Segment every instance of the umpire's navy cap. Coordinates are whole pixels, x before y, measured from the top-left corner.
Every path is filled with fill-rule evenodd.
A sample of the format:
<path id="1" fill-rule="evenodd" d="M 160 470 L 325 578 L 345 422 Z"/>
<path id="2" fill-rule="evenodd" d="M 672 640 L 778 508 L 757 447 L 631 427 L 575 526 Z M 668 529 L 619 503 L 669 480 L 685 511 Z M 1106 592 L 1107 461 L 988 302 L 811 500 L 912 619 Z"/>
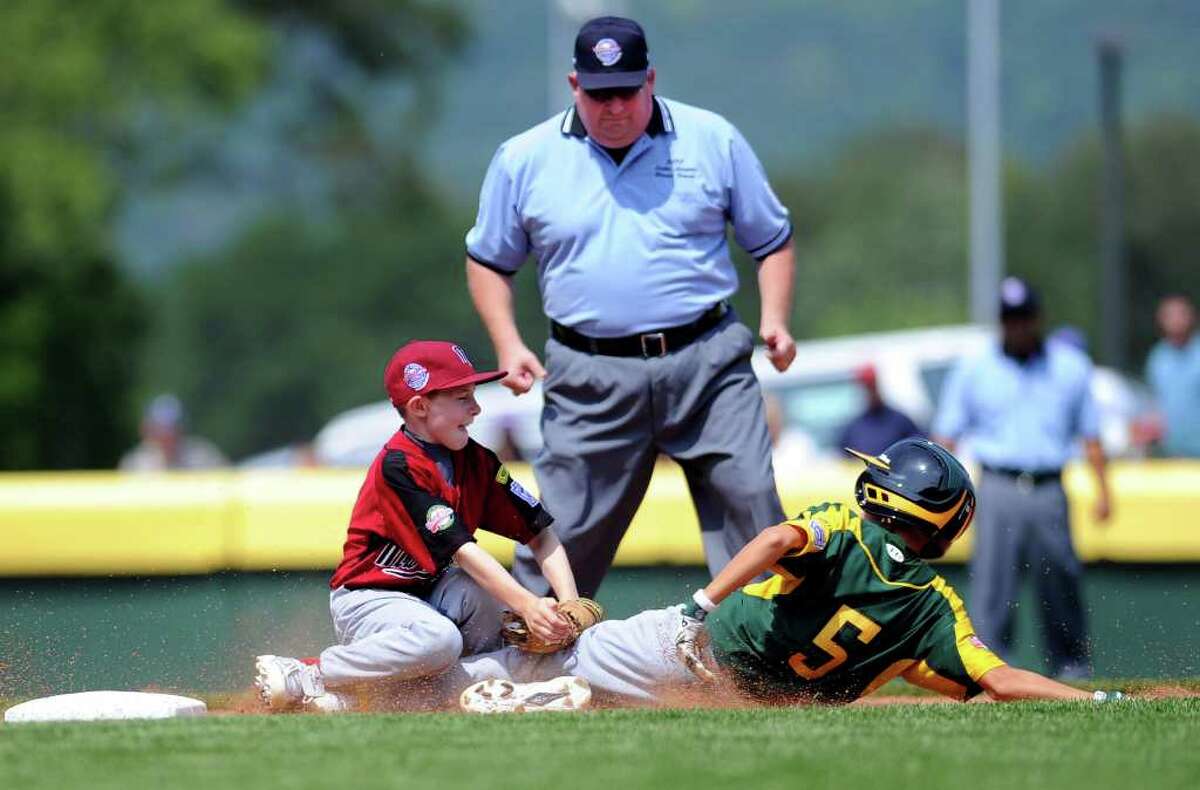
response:
<path id="1" fill-rule="evenodd" d="M 586 90 L 627 87 L 639 87 L 644 84 L 649 66 L 648 49 L 643 29 L 636 21 L 620 17 L 606 16 L 590 20 L 582 26 L 575 40 L 574 64 L 580 87 Z"/>
<path id="2" fill-rule="evenodd" d="M 1000 319 L 1011 318 L 1027 318 L 1039 315 L 1040 305 L 1038 295 L 1026 281 L 1016 277 L 1007 277 L 1001 282 L 1000 291 Z"/>

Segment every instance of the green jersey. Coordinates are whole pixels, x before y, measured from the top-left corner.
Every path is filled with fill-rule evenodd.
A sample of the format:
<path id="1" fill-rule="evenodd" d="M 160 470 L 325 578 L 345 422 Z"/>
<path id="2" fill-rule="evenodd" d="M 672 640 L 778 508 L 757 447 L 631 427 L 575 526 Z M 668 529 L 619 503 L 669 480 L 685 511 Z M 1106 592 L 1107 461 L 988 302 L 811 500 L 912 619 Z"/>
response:
<path id="1" fill-rule="evenodd" d="M 979 677 L 1005 663 L 978 640 L 959 596 L 929 565 L 914 555 L 901 538 L 840 503 L 824 503 L 808 510 L 786 523 L 807 535 L 807 543 L 778 561 L 769 580 L 747 586 L 728 597 L 706 620 L 717 662 L 730 671 L 745 693 L 768 701 L 850 702 L 900 675 L 915 684 L 961 700 L 980 693 Z"/>

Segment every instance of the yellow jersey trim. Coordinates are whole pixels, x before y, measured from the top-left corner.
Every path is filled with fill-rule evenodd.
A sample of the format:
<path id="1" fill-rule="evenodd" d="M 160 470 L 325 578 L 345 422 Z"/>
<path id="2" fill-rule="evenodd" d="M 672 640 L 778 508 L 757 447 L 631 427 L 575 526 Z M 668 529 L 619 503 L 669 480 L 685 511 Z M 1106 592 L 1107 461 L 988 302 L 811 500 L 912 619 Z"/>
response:
<path id="1" fill-rule="evenodd" d="M 893 663 L 882 672 L 865 688 L 860 697 L 865 697 L 873 693 L 888 682 L 906 671 L 916 663 L 916 659 L 903 659 Z"/>
<path id="2" fill-rule="evenodd" d="M 903 673 L 904 679 L 916 686 L 934 691 L 940 694 L 959 700 L 965 699 L 967 690 L 964 686 L 936 672 L 926 661 L 923 660 Z"/>

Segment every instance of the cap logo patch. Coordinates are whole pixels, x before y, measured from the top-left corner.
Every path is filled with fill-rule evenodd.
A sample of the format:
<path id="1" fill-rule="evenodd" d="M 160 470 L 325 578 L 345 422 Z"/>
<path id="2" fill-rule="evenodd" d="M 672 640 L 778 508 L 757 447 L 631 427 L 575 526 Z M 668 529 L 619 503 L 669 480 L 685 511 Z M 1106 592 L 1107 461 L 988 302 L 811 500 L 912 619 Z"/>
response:
<path id="1" fill-rule="evenodd" d="M 420 391 L 428 384 L 429 378 L 429 372 L 425 367 L 418 363 L 413 362 L 406 365 L 403 372 L 403 378 L 406 385 L 411 389 L 415 391 Z"/>
<path id="2" fill-rule="evenodd" d="M 886 544 L 886 551 L 891 558 L 892 559 L 897 562 L 904 562 L 905 558 L 901 550 L 892 544 Z"/>
<path id="3" fill-rule="evenodd" d="M 451 350 L 463 364 L 470 366 L 471 363 L 464 350 L 459 346 L 455 344 L 451 344 Z"/>
<path id="4" fill-rule="evenodd" d="M 609 68 L 619 62 L 623 54 L 621 48 L 617 42 L 610 38 L 604 38 L 599 40 L 593 48 L 593 52 L 602 65 Z"/>
<path id="5" fill-rule="evenodd" d="M 1002 282 L 1001 289 L 1002 300 L 1005 304 L 1014 305 L 1018 305 L 1025 301 L 1027 294 L 1027 290 L 1024 284 L 1019 280 L 1015 278 L 1009 277 Z"/>
<path id="6" fill-rule="evenodd" d="M 443 505 L 433 505 L 427 511 L 426 516 L 425 527 L 432 534 L 436 534 L 449 528 L 454 524 L 455 518 L 454 512 L 450 507 Z"/>

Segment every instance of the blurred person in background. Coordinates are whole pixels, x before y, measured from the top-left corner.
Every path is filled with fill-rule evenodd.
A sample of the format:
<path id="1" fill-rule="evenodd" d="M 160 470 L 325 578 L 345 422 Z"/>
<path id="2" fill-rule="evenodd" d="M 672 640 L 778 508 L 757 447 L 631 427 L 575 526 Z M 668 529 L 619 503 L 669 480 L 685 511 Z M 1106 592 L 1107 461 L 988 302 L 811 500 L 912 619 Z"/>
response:
<path id="1" fill-rule="evenodd" d="M 140 426 L 141 442 L 122 457 L 119 464 L 120 471 L 148 472 L 183 469 L 209 469 L 227 466 L 229 461 L 210 440 L 186 434 L 186 416 L 182 403 L 173 394 L 161 394 L 153 399 L 145 409 Z"/>
<path id="2" fill-rule="evenodd" d="M 839 442 L 839 447 L 854 448 L 871 455 L 878 455 L 887 447 L 902 439 L 925 436 L 908 416 L 886 404 L 879 391 L 876 369 L 871 365 L 865 365 L 856 371 L 855 378 L 863 389 L 867 402 L 865 410 L 848 423 L 843 430 Z"/>
<path id="3" fill-rule="evenodd" d="M 736 127 L 714 113 L 657 96 L 644 31 L 634 20 L 603 16 L 583 24 L 575 40 L 575 70 L 568 75 L 575 105 L 501 145 L 484 178 L 476 223 L 467 235 L 467 277 L 471 296 L 507 375 L 502 383 L 520 395 L 544 375 L 543 448 L 534 463 L 541 496 L 555 514 L 583 596 L 594 596 L 646 491 L 658 454 L 667 454 L 683 466 L 697 511 L 708 568 L 715 573 L 765 525 L 781 522 L 783 513 L 776 487 L 761 391 L 749 361 L 755 338 L 728 305 L 739 283 L 725 236 L 730 223 L 737 243 L 759 262 L 758 281 L 762 304 L 759 333 L 777 370 L 786 370 L 796 355 L 789 329 L 794 265 L 790 216 L 770 187 L 760 162 Z M 552 325 L 545 367 L 525 344 L 515 323 L 511 278 L 532 254 L 536 258 L 543 305 Z M 517 578 L 530 589 L 546 589 L 527 550 L 518 547 L 514 566 Z"/>
<path id="4" fill-rule="evenodd" d="M 1196 330 L 1196 310 L 1190 299 L 1181 295 L 1170 295 L 1161 300 L 1156 313 L 1157 324 L 1162 338 L 1151 350 L 1146 363 L 1146 378 L 1156 397 L 1164 422 L 1163 450 L 1166 456 L 1200 458 L 1200 334 Z"/>
<path id="5" fill-rule="evenodd" d="M 972 606 L 979 636 L 1003 656 L 1009 653 L 1013 640 L 1014 614 L 1024 570 L 1032 568 L 1041 609 L 1045 649 L 1051 675 L 1077 679 L 1090 675 L 1087 629 L 1080 591 L 1082 568 L 1071 541 L 1067 499 L 1062 484 L 1062 468 L 1072 457 L 1076 441 L 1081 438 L 1098 486 L 1094 517 L 1102 523 L 1110 516 L 1110 501 L 1105 458 L 1099 439 L 1099 422 L 1090 387 L 1092 364 L 1086 355 L 1069 344 L 1044 342 L 1039 297 L 1023 280 L 1010 276 L 1001 283 L 1001 343 L 977 357 L 962 360 L 947 380 L 932 431 L 936 441 L 949 447 L 966 440 L 982 468 L 971 575 Z"/>

